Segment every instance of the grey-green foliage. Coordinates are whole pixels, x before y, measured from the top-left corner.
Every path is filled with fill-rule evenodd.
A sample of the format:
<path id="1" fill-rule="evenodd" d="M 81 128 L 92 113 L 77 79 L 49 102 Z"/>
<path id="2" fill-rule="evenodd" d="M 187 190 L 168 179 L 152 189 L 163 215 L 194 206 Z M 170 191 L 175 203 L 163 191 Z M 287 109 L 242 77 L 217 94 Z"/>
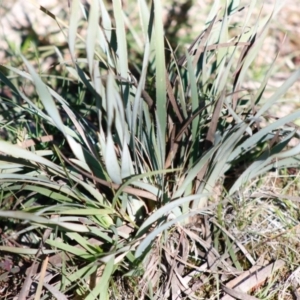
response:
<path id="1" fill-rule="evenodd" d="M 110 279 L 116 269 L 140 268 L 139 261 L 146 262 L 158 237 L 161 254 L 167 243 L 162 237 L 173 226 L 188 224 L 195 214 L 208 215 L 218 203 L 210 205 L 209 200 L 219 179 L 241 159 L 251 164 L 229 190 L 229 196 L 240 189 L 247 181 L 275 167 L 298 165 L 299 147 L 281 153 L 293 135 L 286 124 L 300 117 L 299 111 L 257 131 L 255 127 L 260 118 L 287 90 L 299 77 L 300 71 L 296 71 L 253 115 L 253 103 L 258 106 L 272 71 L 272 66 L 252 100 L 243 89 L 243 84 L 247 80 L 247 71 L 260 50 L 271 21 L 277 10 L 264 19 L 257 19 L 256 27 L 246 30 L 255 5 L 246 6 L 245 22 L 236 37 L 230 40 L 230 21 L 232 16 L 242 11 L 238 1 L 230 1 L 221 14 L 217 5 L 213 6 L 203 31 L 184 55 L 179 60 L 171 48 L 172 58 L 170 64 L 166 66 L 161 2 L 156 0 L 150 6 L 143 0 L 138 1 L 140 24 L 132 35 L 138 37 L 134 42 L 142 42 L 142 61 L 137 79 L 131 72 L 126 33 L 128 20 L 119 0 L 114 0 L 110 11 L 104 1 L 92 1 L 88 14 L 79 0 L 72 0 L 69 26 L 57 19 L 56 20 L 67 33 L 71 61 L 65 61 L 58 47 L 56 51 L 69 81 L 88 92 L 90 104 L 81 104 L 97 114 L 97 125 L 89 126 L 70 102 L 48 84 L 25 57 L 21 56 L 28 71 L 19 70 L 11 66 L 6 66 L 7 74 L 1 73 L 1 82 L 11 88 L 16 97 L 24 100 L 17 107 L 65 138 L 69 151 L 47 144 L 45 149 L 22 148 L 9 142 L 0 141 L 1 161 L 0 167 L 5 176 L 0 176 L 2 197 L 13 195 L 16 190 L 22 189 L 28 198 L 17 211 L 0 211 L 0 215 L 28 222 L 27 232 L 39 227 L 55 229 L 46 242 L 52 249 L 70 253 L 86 261 L 86 266 L 76 269 L 71 276 L 66 272 L 57 286 L 65 293 L 74 282 L 88 282 L 88 277 L 99 267 L 102 271 L 101 284 L 91 288 L 85 299 L 109 299 Z M 22 85 L 14 81 L 15 76 L 35 86 L 38 101 L 22 92 Z M 277 132 L 282 140 L 276 146 L 265 147 Z M 29 253 L 22 248 L 6 247 L 5 251 Z M 50 199 L 51 205 L 40 204 L 40 197 Z M 71 239 L 82 246 L 81 250 L 67 243 Z M 89 237 L 91 233 L 100 242 L 97 246 Z M 81 30 L 83 21 L 86 25 L 86 32 Z M 264 149 L 260 152 L 255 152 L 258 146 Z M 73 232 L 81 232 L 81 237 Z"/>

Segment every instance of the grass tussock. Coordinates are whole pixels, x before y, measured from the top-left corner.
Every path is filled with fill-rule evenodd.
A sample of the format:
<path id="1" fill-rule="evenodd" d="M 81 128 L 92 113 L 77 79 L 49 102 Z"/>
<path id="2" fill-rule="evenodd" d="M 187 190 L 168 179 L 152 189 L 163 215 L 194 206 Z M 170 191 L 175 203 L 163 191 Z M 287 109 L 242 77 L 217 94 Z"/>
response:
<path id="1" fill-rule="evenodd" d="M 71 0 L 69 13 L 62 19 L 43 7 L 39 7 L 45 17 L 53 20 L 66 41 L 56 45 L 32 33 L 21 47 L 9 47 L 6 63 L 0 67 L 1 96 L 0 185 L 1 258 L 0 267 L 1 296 L 5 298 L 32 299 L 221 299 L 276 299 L 287 299 L 297 294 L 299 213 L 298 172 L 300 155 L 297 121 L 300 117 L 299 111 L 280 117 L 273 116 L 272 107 L 286 97 L 291 86 L 300 79 L 300 71 L 296 68 L 278 87 L 271 89 L 269 83 L 278 71 L 276 63 L 279 52 L 262 63 L 260 57 L 267 36 L 282 7 L 277 1 L 267 13 L 258 14 L 259 4 L 242 5 L 237 1 L 211 5 L 209 13 L 201 16 L 203 27 L 193 39 L 188 35 L 182 38 L 182 31 L 190 32 L 192 1 L 180 5 L 167 16 L 160 1 L 130 3 Z M 188 50 L 182 45 L 188 41 Z"/>

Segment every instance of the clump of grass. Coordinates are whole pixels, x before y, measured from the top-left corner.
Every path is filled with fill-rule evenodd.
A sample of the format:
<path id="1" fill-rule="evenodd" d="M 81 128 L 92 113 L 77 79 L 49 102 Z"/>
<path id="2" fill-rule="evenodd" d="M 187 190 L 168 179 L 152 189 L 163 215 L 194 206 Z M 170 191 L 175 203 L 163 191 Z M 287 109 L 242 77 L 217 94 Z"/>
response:
<path id="1" fill-rule="evenodd" d="M 235 229 L 250 228 L 255 215 L 260 220 L 260 214 L 251 208 L 252 189 L 248 194 L 247 183 L 275 168 L 297 167 L 300 163 L 298 146 L 286 149 L 295 132 L 288 123 L 300 117 L 298 111 L 272 123 L 261 125 L 261 118 L 300 76 L 298 70 L 268 99 L 264 99 L 264 92 L 274 64 L 270 66 L 259 88 L 251 93 L 243 88 L 249 68 L 261 48 L 270 23 L 277 13 L 276 5 L 270 16 L 257 20 L 255 27 L 246 28 L 255 6 L 239 7 L 234 0 L 221 9 L 214 5 L 207 19 L 204 29 L 185 54 L 178 56 L 164 38 L 161 3 L 155 0 L 150 6 L 139 0 L 140 26 L 131 27 L 119 1 L 114 1 L 110 8 L 101 1 L 93 1 L 88 11 L 79 1 L 73 0 L 68 26 L 56 18 L 62 29 L 67 31 L 70 60 L 66 60 L 58 48 L 54 47 L 60 64 L 59 72 L 51 76 L 38 73 L 26 57 L 20 53 L 26 71 L 7 64 L 0 74 L 1 83 L 10 89 L 11 95 L 5 102 L 13 113 L 5 116 L 6 123 L 17 120 L 11 131 L 18 137 L 17 143 L 0 141 L 1 218 L 17 220 L 11 236 L 19 239 L 24 248 L 3 241 L 0 250 L 24 255 L 33 262 L 18 297 L 27 297 L 32 282 L 37 282 L 36 297 L 64 299 L 68 296 L 78 299 L 117 299 L 121 297 L 135 299 L 215 297 L 222 293 L 222 284 L 228 283 L 236 276 L 255 266 L 257 251 L 245 236 L 239 237 Z M 245 13 L 245 22 L 232 37 L 229 29 L 231 16 Z M 140 61 L 129 61 L 132 55 L 127 51 L 136 44 Z M 245 213 L 236 220 L 227 218 L 242 206 Z M 170 62 L 166 64 L 165 51 L 166 45 L 171 54 Z M 121 292 L 117 289 L 116 281 L 124 287 Z M 129 48 L 126 30 L 131 32 Z M 285 217 L 278 209 L 277 218 Z M 46 9 L 42 8 L 45 13 L 55 19 Z M 24 86 L 31 88 L 24 92 Z"/>

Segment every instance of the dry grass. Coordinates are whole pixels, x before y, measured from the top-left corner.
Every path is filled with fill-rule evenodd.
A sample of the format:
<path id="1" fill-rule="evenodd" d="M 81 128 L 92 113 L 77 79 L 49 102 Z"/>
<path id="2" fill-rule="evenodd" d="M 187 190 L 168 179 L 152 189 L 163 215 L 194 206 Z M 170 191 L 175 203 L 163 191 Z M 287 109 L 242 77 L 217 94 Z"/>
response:
<path id="1" fill-rule="evenodd" d="M 280 172 L 273 172 L 248 184 L 235 199 L 229 199 L 229 203 L 212 212 L 224 228 L 217 227 L 211 218 L 208 222 L 209 226 L 201 225 L 200 235 L 205 240 L 209 231 L 214 241 L 216 255 L 224 259 L 228 267 L 234 270 L 239 266 L 244 270 L 248 270 L 258 264 L 266 265 L 275 261 L 279 262 L 277 269 L 259 269 L 263 275 L 253 280 L 254 274 L 247 274 L 250 279 L 240 292 L 249 293 L 260 299 L 299 299 L 300 291 L 299 265 L 300 261 L 299 237 L 300 229 L 299 216 L 300 218 L 299 169 L 289 168 Z M 287 0 L 272 26 L 263 48 L 256 60 L 256 67 L 252 71 L 253 78 L 249 78 L 249 87 L 253 87 L 263 78 L 265 69 L 272 61 L 280 49 L 277 61 L 278 68 L 270 80 L 266 94 L 270 94 L 274 88 L 280 86 L 292 71 L 300 67 L 299 53 L 300 55 L 299 33 L 300 7 L 293 1 Z M 241 276 L 229 271 L 221 276 L 214 276 L 211 268 L 202 266 L 202 270 L 206 269 L 208 275 L 195 276 L 188 288 L 199 289 L 198 299 L 217 299 L 218 295 L 222 294 L 221 284 L 225 284 L 232 288 L 244 280 Z M 269 113 L 276 117 L 283 117 L 299 108 L 300 81 L 290 89 L 289 93 L 274 106 Z M 177 32 L 177 36 L 196 36 L 203 21 L 199 12 L 206 11 L 207 7 L 211 1 L 199 2 L 187 13 L 188 24 L 185 24 L 184 29 Z M 256 11 L 262 15 L 269 12 L 275 1 L 267 1 L 261 11 Z M 175 18 L 167 21 L 176 25 L 179 20 Z M 197 262 L 191 259 L 199 269 L 199 258 L 202 256 L 198 254 Z M 206 256 L 211 252 L 200 247 L 199 254 L 203 249 Z M 237 256 L 230 254 L 231 247 Z M 235 285 L 229 283 L 236 277 Z M 239 299 L 246 299 L 245 295 L 241 294 Z"/>

